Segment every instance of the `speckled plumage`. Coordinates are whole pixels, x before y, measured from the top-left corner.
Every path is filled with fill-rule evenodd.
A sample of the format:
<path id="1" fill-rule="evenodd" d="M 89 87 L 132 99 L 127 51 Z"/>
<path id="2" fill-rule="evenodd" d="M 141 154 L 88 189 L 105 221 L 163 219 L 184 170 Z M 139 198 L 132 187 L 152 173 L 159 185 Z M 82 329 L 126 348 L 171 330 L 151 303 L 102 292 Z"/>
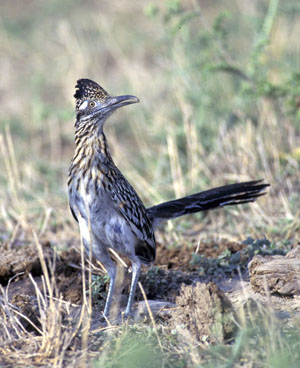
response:
<path id="1" fill-rule="evenodd" d="M 76 110 L 78 111 L 81 104 L 86 100 L 90 100 L 94 99 L 99 101 L 104 102 L 109 95 L 104 89 L 95 82 L 91 80 L 87 79 L 82 79 L 78 81 L 76 87 L 75 85 L 76 91 L 74 95 L 74 96 L 76 100 Z"/>
<path id="2" fill-rule="evenodd" d="M 82 79 L 77 82 L 75 95 L 76 103 L 75 143 L 76 147 L 74 156 L 69 171 L 68 189 L 69 193 L 69 202 L 72 213 L 79 224 L 82 240 L 87 251 L 91 248 L 94 256 L 101 261 L 107 270 L 110 277 L 110 285 L 103 315 L 108 316 L 115 287 L 116 267 L 109 254 L 108 249 L 112 248 L 121 255 L 127 256 L 132 262 L 133 274 L 129 298 L 125 313 L 130 315 L 136 287 L 142 263 L 148 264 L 155 260 L 155 240 L 154 229 L 161 221 L 192 213 L 228 205 L 232 205 L 254 201 L 259 196 L 264 194 L 264 189 L 269 185 L 256 181 L 233 184 L 194 194 L 190 196 L 160 204 L 146 209 L 135 190 L 116 166 L 110 154 L 106 138 L 103 132 L 103 125 L 111 113 L 118 108 L 139 101 L 135 96 L 124 96 L 112 97 L 101 87 L 96 83 L 87 79 Z"/>

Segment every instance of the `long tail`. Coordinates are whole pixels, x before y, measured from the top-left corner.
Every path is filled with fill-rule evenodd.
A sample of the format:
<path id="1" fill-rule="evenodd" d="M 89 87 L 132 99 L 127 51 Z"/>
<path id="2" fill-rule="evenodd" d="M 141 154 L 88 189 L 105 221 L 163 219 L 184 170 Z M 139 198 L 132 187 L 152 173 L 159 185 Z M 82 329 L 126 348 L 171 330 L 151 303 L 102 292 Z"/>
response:
<path id="1" fill-rule="evenodd" d="M 235 205 L 244 203 L 253 202 L 259 197 L 266 194 L 265 190 L 270 184 L 263 183 L 261 179 L 256 181 L 245 182 L 222 186 L 204 191 L 188 196 L 159 204 L 147 209 L 147 213 L 152 220 L 155 227 L 157 225 L 163 220 L 171 219 L 185 215 L 229 205 Z"/>

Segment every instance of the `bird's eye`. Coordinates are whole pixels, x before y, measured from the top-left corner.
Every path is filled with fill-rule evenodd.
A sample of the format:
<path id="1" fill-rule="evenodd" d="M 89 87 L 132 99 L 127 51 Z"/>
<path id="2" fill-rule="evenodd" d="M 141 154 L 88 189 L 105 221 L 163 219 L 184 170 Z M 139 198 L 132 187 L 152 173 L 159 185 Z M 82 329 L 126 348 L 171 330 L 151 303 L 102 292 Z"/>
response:
<path id="1" fill-rule="evenodd" d="M 94 108 L 96 105 L 95 101 L 90 101 L 88 104 L 88 105 L 90 108 Z"/>

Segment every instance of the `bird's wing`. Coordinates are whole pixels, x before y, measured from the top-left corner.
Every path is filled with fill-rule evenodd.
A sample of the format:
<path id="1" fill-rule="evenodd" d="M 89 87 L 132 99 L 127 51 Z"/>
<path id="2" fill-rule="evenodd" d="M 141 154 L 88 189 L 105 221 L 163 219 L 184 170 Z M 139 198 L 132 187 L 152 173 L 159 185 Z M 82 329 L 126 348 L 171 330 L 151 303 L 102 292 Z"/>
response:
<path id="1" fill-rule="evenodd" d="M 152 248 L 152 251 L 155 256 L 155 241 L 154 232 L 153 228 L 152 223 L 148 216 L 145 208 L 141 200 L 138 195 L 134 189 L 122 174 L 117 170 L 113 173 L 118 177 L 112 183 L 111 181 L 112 189 L 110 193 L 113 201 L 116 207 L 120 213 L 126 220 L 134 233 L 140 241 L 145 242 L 148 246 Z"/>

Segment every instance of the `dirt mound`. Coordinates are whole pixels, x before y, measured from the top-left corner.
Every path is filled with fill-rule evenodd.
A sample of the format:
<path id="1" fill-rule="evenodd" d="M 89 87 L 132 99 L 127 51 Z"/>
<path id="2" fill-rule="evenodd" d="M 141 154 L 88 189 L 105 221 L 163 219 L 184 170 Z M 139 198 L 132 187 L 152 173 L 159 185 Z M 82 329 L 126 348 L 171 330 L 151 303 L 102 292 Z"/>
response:
<path id="1" fill-rule="evenodd" d="M 36 293 L 35 288 L 32 282 L 28 277 L 29 273 L 31 274 L 38 287 L 42 290 L 43 286 L 41 278 L 43 274 L 41 264 L 35 244 L 15 244 L 10 247 L 3 247 L 2 254 L 0 261 L 0 284 L 5 287 L 9 280 L 14 277 L 14 281 L 10 283 L 8 290 L 8 297 L 10 302 L 14 296 L 26 295 L 30 296 Z M 43 253 L 50 276 L 54 271 L 55 286 L 54 288 L 58 296 L 61 293 L 66 301 L 73 303 L 81 303 L 82 299 L 82 280 L 80 266 L 81 261 L 79 252 L 72 248 L 66 251 L 61 252 L 58 254 L 52 248 L 49 242 L 42 243 Z"/>
<path id="2" fill-rule="evenodd" d="M 24 273 L 23 277 L 31 273 L 34 275 L 40 275 L 42 271 L 36 247 L 35 245 L 18 243 L 10 247 L 6 246 L 2 246 L 2 252 L 0 262 L 0 283 L 5 286 L 9 280 L 9 279 L 17 275 L 17 274 Z M 45 243 L 43 247 L 45 257 L 49 256 L 51 252 L 50 248 L 49 243 Z"/>
<path id="3" fill-rule="evenodd" d="M 232 337 L 235 330 L 235 326 L 233 322 L 233 311 L 232 306 L 228 298 L 218 288 L 213 282 L 205 283 L 198 282 L 193 285 L 182 285 L 179 294 L 176 298 L 175 302 L 177 306 L 173 311 L 170 323 L 177 330 L 186 335 L 191 335 L 192 339 L 204 343 L 213 343 L 223 341 Z"/>

